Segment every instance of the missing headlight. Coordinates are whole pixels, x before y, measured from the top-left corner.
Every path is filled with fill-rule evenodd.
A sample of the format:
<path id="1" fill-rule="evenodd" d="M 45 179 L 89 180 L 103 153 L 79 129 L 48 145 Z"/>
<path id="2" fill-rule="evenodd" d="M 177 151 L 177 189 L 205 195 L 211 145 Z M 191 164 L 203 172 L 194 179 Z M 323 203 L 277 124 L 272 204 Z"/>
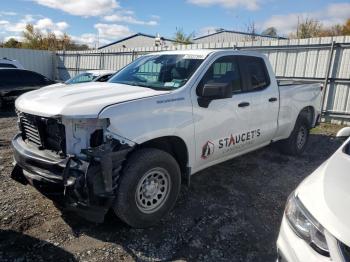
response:
<path id="1" fill-rule="evenodd" d="M 90 147 L 96 147 L 102 144 L 104 140 L 103 139 L 103 129 L 98 129 L 96 130 L 91 134 L 90 139 Z"/>

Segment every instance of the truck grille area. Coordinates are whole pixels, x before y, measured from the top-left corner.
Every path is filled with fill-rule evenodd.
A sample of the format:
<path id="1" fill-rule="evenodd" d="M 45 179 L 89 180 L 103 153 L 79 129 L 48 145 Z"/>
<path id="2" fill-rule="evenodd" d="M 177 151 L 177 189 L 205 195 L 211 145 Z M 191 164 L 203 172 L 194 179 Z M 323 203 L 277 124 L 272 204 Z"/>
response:
<path id="1" fill-rule="evenodd" d="M 45 149 L 53 151 L 57 153 L 61 153 L 65 154 L 66 145 L 65 136 L 65 129 L 64 125 L 60 123 L 57 119 L 53 118 L 49 118 L 37 116 L 32 115 L 23 113 L 19 113 L 19 123 L 22 134 L 23 140 L 36 146 L 40 149 L 44 150 Z"/>
<path id="2" fill-rule="evenodd" d="M 28 140 L 28 142 L 30 142 L 38 146 L 42 146 L 41 140 L 38 128 L 34 117 L 26 116 L 22 116 L 21 118 L 20 116 L 20 121 L 22 129 L 22 134 L 23 138 Z"/>

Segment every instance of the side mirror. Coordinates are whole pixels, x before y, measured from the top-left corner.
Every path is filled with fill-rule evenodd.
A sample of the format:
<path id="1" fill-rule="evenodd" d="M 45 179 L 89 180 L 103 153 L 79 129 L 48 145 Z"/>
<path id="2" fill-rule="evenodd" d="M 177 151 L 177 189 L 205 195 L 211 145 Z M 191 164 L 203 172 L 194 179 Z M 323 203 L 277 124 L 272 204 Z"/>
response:
<path id="1" fill-rule="evenodd" d="M 339 138 L 348 138 L 350 135 L 350 127 L 345 127 L 343 128 L 337 132 L 336 137 Z"/>
<path id="2" fill-rule="evenodd" d="M 231 98 L 232 96 L 232 85 L 228 83 L 208 83 L 206 84 L 205 84 L 200 95 L 199 94 L 198 100 L 199 106 L 207 108 L 212 100 L 219 99 Z"/>
<path id="3" fill-rule="evenodd" d="M 200 96 L 213 99 L 218 99 L 231 98 L 232 96 L 232 85 L 228 83 L 206 83 L 203 88 L 202 95 Z"/>

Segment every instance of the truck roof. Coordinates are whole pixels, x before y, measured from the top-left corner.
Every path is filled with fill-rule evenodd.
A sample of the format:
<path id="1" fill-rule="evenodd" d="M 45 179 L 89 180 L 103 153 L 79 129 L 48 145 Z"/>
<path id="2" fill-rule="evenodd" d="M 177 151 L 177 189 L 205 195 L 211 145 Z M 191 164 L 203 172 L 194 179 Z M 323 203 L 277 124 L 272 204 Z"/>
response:
<path id="1" fill-rule="evenodd" d="M 219 51 L 223 51 L 222 50 L 204 49 L 197 49 L 193 50 L 180 50 L 162 51 L 156 53 L 160 54 L 167 54 L 172 55 L 170 54 L 178 55 L 176 54 L 183 55 L 194 55 L 206 57 L 208 54 Z M 155 53 L 151 53 L 147 55 L 154 55 Z"/>
<path id="2" fill-rule="evenodd" d="M 232 52 L 232 51 L 237 52 L 242 55 L 251 55 L 259 57 L 264 57 L 264 55 L 256 51 L 244 51 L 233 49 L 196 49 L 194 50 L 178 50 L 162 51 L 155 53 L 150 53 L 146 55 L 150 55 L 160 54 L 171 55 L 187 55 L 201 57 L 201 59 L 202 59 L 206 58 L 209 54 L 213 53 Z"/>

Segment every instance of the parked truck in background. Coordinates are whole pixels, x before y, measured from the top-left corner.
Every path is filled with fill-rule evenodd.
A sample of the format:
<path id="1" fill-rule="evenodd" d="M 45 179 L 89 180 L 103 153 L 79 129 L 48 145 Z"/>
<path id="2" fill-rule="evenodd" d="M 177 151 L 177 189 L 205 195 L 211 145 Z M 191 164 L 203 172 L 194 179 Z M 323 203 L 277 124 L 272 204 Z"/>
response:
<path id="1" fill-rule="evenodd" d="M 14 179 L 25 184 L 29 183 L 47 194 L 59 193 L 63 195 L 64 205 L 90 220 L 102 221 L 106 212 L 111 209 L 125 222 L 134 227 L 146 227 L 155 224 L 174 206 L 183 182 L 189 182 L 191 176 L 203 169 L 278 141 L 283 151 L 295 155 L 301 154 L 305 149 L 310 129 L 316 124 L 320 116 L 321 84 L 278 85 L 272 69 L 266 57 L 258 53 L 228 50 L 188 50 L 184 51 L 171 51 L 149 54 L 137 59 L 116 74 L 106 84 L 97 82 L 81 84 L 79 88 L 71 86 L 38 90 L 27 93 L 17 99 L 16 104 L 19 119 L 20 133 L 14 137 L 12 143 L 16 165 L 12 174 Z"/>

